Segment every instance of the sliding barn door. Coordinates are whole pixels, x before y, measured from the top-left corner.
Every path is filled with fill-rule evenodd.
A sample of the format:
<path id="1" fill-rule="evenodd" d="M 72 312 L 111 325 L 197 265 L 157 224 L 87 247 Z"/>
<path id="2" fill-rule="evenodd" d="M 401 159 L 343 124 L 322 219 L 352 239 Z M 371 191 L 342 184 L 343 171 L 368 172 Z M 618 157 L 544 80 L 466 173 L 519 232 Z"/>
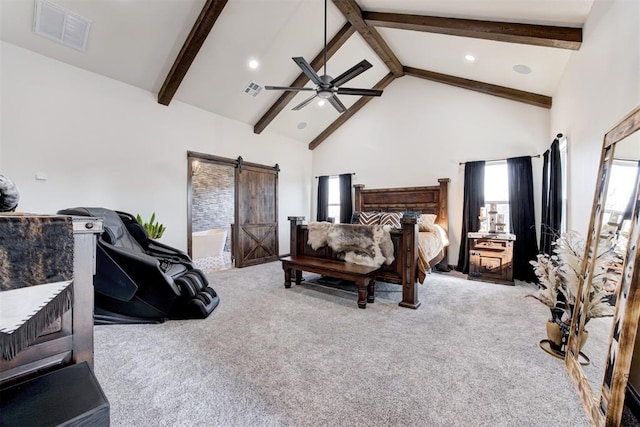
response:
<path id="1" fill-rule="evenodd" d="M 266 167 L 258 165 L 248 165 L 240 159 L 236 171 L 236 202 L 234 231 L 235 235 L 235 253 L 236 267 L 243 267 L 277 260 L 279 255 L 278 248 L 278 214 L 277 209 L 278 167 Z"/>

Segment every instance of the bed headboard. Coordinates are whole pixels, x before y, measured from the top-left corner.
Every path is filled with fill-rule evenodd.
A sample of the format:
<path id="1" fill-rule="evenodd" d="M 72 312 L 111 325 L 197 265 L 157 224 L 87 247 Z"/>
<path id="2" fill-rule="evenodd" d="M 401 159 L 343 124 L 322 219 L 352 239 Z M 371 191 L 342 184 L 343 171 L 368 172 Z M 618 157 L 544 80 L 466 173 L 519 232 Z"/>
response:
<path id="1" fill-rule="evenodd" d="M 438 178 L 439 185 L 420 187 L 413 187 L 378 189 L 364 189 L 364 184 L 354 184 L 355 194 L 354 207 L 356 211 L 383 211 L 387 212 L 398 211 L 418 211 L 422 213 L 436 214 L 437 218 L 436 223 L 448 231 L 448 190 L 449 178 Z"/>

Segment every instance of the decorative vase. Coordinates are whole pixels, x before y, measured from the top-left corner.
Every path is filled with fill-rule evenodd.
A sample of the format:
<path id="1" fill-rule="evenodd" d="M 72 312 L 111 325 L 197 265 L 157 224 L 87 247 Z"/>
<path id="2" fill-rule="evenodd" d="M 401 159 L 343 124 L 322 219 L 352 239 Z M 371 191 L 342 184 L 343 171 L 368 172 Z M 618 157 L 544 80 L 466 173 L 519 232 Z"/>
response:
<path id="1" fill-rule="evenodd" d="M 548 319 L 546 325 L 546 330 L 550 349 L 559 354 L 564 355 L 570 329 L 569 325 L 555 321 L 552 319 Z M 587 340 L 589 335 L 588 331 L 583 329 L 579 342 L 579 351 L 583 348 Z"/>
<path id="2" fill-rule="evenodd" d="M 579 346 L 579 350 L 582 350 L 589 336 L 589 331 L 583 329 L 583 330 L 580 336 Z"/>
<path id="3" fill-rule="evenodd" d="M 546 323 L 547 336 L 551 349 L 555 351 L 561 351 L 563 346 L 563 336 L 564 336 L 561 325 L 557 322 L 549 318 Z"/>

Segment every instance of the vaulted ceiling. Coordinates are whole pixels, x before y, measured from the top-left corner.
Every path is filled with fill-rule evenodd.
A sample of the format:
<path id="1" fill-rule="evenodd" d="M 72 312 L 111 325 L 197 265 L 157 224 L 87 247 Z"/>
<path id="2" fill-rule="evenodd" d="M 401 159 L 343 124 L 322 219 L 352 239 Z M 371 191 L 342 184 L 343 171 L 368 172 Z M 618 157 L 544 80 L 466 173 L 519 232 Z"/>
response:
<path id="1" fill-rule="evenodd" d="M 245 93 L 245 88 L 252 82 L 260 86 L 312 85 L 292 60 L 293 56 L 302 56 L 319 71 L 322 65 L 324 0 L 53 0 L 57 4 L 91 20 L 92 25 L 86 52 L 80 52 L 36 35 L 33 31 L 34 2 L 30 0 L 1 0 L 1 39 L 67 63 L 156 93 L 158 103 L 171 107 L 171 102 L 177 100 L 247 124 L 257 133 L 274 132 L 294 138 L 314 148 L 368 102 L 384 103 L 385 99 L 341 95 L 340 99 L 349 110 L 341 115 L 329 105 L 319 106 L 315 102 L 299 111 L 290 110 L 309 96 L 309 92 L 299 93 L 261 90 L 255 98 Z M 581 30 L 593 0 L 329 0 L 326 37 L 330 43 L 327 73 L 335 77 L 365 58 L 374 66 L 350 81 L 348 87 L 385 89 L 398 78 L 414 79 L 416 85 L 430 80 L 534 105 L 538 108 L 549 108 L 559 80 L 570 56 L 583 43 Z M 247 65 L 252 58 L 258 61 L 259 67 L 253 70 Z M 466 60 L 465 55 L 474 55 L 475 61 Z M 527 75 L 515 71 L 529 68 Z"/>

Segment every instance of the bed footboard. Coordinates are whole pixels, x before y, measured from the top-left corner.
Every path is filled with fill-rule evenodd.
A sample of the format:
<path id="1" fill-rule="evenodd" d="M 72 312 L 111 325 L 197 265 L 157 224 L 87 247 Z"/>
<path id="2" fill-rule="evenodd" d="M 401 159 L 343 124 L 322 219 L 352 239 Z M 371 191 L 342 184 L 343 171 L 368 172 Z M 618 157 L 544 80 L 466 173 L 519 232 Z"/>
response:
<path id="1" fill-rule="evenodd" d="M 418 299 L 417 278 L 418 246 L 418 216 L 406 216 L 402 218 L 402 229 L 391 231 L 391 238 L 394 245 L 394 262 L 389 265 L 383 265 L 376 275 L 375 280 L 398 284 L 402 286 L 402 300 L 398 305 L 416 310 L 421 304 Z M 322 247 L 317 250 L 312 249 L 308 242 L 308 230 L 304 216 L 290 216 L 290 254 L 293 258 L 297 256 L 312 257 L 330 260 L 339 260 L 338 255 L 327 246 Z"/>

